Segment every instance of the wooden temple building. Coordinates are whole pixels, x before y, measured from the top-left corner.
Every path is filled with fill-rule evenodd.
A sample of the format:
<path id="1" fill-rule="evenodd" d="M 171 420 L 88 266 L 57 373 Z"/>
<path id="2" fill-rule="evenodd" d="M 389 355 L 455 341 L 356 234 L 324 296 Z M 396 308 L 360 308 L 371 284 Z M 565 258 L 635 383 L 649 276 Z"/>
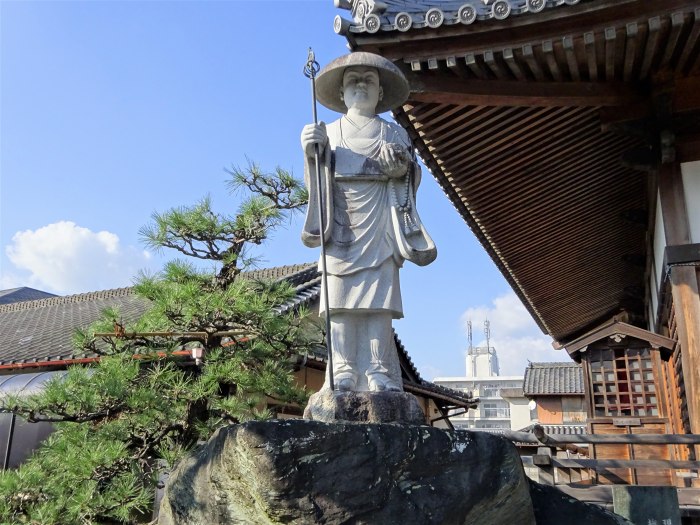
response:
<path id="1" fill-rule="evenodd" d="M 335 0 L 341 11 L 334 24 L 353 50 L 375 52 L 395 62 L 407 75 L 411 88 L 409 100 L 393 114 L 410 135 L 418 154 L 541 328 L 576 361 L 583 363 L 588 431 L 593 434 L 620 433 L 700 434 L 700 301 L 698 296 L 700 255 L 700 1 L 682 0 L 440 0 Z M 697 470 L 680 477 L 658 472 L 639 477 L 633 472 L 612 472 L 622 483 L 687 485 L 697 483 Z M 660 446 L 648 456 L 680 461 L 698 458 L 692 446 Z M 612 457 L 598 445 L 592 457 Z"/>

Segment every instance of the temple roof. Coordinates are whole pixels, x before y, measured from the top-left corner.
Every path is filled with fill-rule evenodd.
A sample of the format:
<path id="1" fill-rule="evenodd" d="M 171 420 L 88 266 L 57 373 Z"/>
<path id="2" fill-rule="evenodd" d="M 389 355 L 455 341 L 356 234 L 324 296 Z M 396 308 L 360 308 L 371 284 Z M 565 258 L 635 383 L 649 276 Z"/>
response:
<path id="1" fill-rule="evenodd" d="M 580 353 L 585 352 L 588 346 L 598 341 L 609 338 L 617 342 L 629 336 L 630 337 L 647 343 L 653 348 L 664 350 L 668 354 L 673 350 L 675 341 L 669 338 L 628 324 L 614 319 L 605 323 L 577 339 L 567 344 L 566 347 L 567 352 L 576 360 L 580 360 Z"/>
<path id="2" fill-rule="evenodd" d="M 493 20 L 503 20 L 510 17 L 538 13 L 546 9 L 577 4 L 579 0 L 432 0 L 336 0 L 336 6 L 349 10 L 353 20 L 344 20 L 339 14 L 334 23 L 335 31 L 342 34 L 350 33 L 405 32 L 410 30 L 427 28 L 434 29 L 441 26 L 481 24 Z"/>

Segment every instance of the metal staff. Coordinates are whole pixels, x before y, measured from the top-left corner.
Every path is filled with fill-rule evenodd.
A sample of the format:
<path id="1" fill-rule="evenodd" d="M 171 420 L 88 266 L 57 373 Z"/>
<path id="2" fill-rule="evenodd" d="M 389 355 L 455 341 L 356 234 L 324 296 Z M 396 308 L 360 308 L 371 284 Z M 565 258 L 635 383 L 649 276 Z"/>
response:
<path id="1" fill-rule="evenodd" d="M 314 143 L 314 150 L 316 174 L 316 182 L 318 190 L 318 211 L 320 227 L 321 251 L 321 269 L 322 287 L 326 317 L 326 342 L 328 358 L 329 376 L 329 384 L 332 391 L 335 390 L 333 367 L 333 362 L 330 311 L 329 305 L 326 263 L 326 253 L 324 233 L 325 229 L 323 213 L 324 208 L 323 203 L 322 180 L 320 166 L 319 162 L 320 158 L 319 145 Z M 315 78 L 320 68 L 319 64 L 315 59 L 315 55 L 312 49 L 309 47 L 308 58 L 303 71 L 305 76 L 311 80 L 313 123 L 318 124 L 316 100 Z"/>

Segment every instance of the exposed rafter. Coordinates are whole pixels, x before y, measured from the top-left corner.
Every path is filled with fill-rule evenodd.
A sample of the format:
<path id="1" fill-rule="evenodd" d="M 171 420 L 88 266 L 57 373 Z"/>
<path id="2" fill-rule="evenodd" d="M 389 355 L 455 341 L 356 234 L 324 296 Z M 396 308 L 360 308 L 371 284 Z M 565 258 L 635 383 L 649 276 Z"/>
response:
<path id="1" fill-rule="evenodd" d="M 509 81 L 448 78 L 433 76 L 421 76 L 414 74 L 409 76 L 412 101 L 462 105 L 463 106 L 502 106 L 517 107 L 526 106 L 549 107 L 574 106 L 619 106 L 626 103 L 641 104 L 646 100 L 644 93 L 630 84 L 599 82 L 530 82 L 518 83 Z"/>

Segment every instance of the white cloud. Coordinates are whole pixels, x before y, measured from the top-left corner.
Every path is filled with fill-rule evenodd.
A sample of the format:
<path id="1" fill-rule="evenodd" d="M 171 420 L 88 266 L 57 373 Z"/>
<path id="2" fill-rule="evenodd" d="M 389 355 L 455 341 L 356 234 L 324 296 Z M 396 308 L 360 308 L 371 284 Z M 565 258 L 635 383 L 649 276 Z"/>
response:
<path id="1" fill-rule="evenodd" d="M 552 338 L 542 333 L 518 297 L 512 291 L 494 299 L 491 305 L 484 305 L 468 308 L 462 315 L 462 319 L 466 332 L 467 322 L 471 319 L 473 330 L 473 342 L 475 346 L 485 345 L 484 322 L 487 318 L 490 323 L 490 345 L 496 348 L 499 361 L 501 375 L 523 375 L 528 361 L 568 361 L 568 356 L 560 351 L 555 351 L 552 347 Z"/>
<path id="2" fill-rule="evenodd" d="M 61 294 L 76 293 L 131 285 L 135 273 L 147 264 L 148 259 L 143 252 L 133 247 L 122 247 L 118 235 L 108 231 L 94 232 L 69 221 L 61 221 L 33 230 L 26 230 L 15 233 L 10 244 L 4 249 L 8 258 L 18 271 L 23 271 L 24 275 L 9 274 L 3 278 L 3 282 L 14 282 L 18 286 L 26 285 Z"/>
<path id="3" fill-rule="evenodd" d="M 22 286 L 22 279 L 18 276 L 14 274 L 4 273 L 0 275 L 0 290 L 5 290 L 17 288 Z"/>

